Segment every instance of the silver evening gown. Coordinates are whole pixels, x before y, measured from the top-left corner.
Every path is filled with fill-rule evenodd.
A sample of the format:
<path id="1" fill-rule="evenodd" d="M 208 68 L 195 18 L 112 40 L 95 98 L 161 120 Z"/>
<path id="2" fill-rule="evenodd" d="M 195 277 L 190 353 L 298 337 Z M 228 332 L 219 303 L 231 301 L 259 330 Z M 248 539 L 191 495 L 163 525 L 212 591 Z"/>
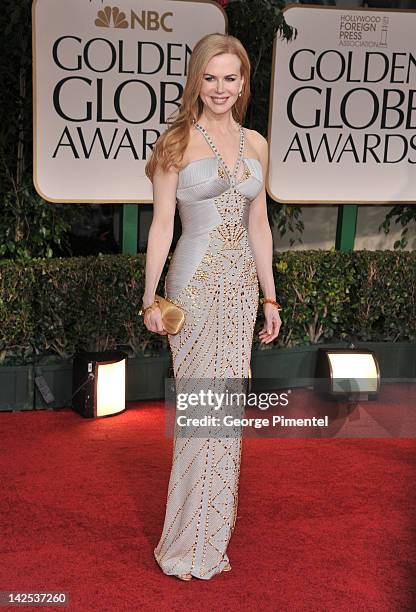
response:
<path id="1" fill-rule="evenodd" d="M 186 379 L 248 378 L 254 327 L 258 308 L 259 287 L 255 261 L 248 237 L 248 218 L 250 203 L 260 192 L 263 184 L 262 167 L 258 158 L 244 157 L 245 131 L 240 125 L 240 151 L 234 170 L 229 170 L 206 130 L 197 123 L 195 127 L 203 134 L 215 155 L 192 161 L 179 172 L 177 201 L 183 231 L 171 260 L 165 283 L 165 296 L 185 309 L 186 322 L 178 334 L 168 336 L 172 356 L 175 381 Z M 201 579 L 209 579 L 222 571 L 229 561 L 226 551 L 236 522 L 242 439 L 241 434 L 226 438 L 212 437 L 178 436 L 175 428 L 172 466 L 169 483 L 165 518 L 162 534 L 154 553 L 157 562 L 166 575 L 190 573 Z"/>

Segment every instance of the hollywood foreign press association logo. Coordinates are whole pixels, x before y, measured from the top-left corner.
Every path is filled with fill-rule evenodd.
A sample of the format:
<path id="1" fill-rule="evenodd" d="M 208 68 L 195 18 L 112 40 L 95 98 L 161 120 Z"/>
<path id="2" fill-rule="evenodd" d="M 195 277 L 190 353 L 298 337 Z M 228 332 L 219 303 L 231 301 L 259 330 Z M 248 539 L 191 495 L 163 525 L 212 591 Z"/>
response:
<path id="1" fill-rule="evenodd" d="M 339 46 L 346 46 L 387 47 L 388 43 L 387 39 L 389 26 L 389 17 L 377 15 L 373 12 L 366 14 L 363 12 L 358 13 L 354 12 L 342 13 L 339 18 L 340 19 L 339 36 Z"/>
<path id="2" fill-rule="evenodd" d="M 97 11 L 97 17 L 94 23 L 98 27 L 125 29 L 129 27 L 128 22 L 126 18 L 126 14 L 117 7 L 106 6 L 104 9 Z"/>

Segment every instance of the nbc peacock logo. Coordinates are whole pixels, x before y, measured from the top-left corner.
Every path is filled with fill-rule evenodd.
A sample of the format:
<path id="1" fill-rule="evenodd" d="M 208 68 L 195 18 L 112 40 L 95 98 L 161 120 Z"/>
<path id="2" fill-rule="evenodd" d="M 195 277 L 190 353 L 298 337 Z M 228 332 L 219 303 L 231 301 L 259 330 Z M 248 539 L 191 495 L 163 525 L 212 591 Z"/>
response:
<path id="1" fill-rule="evenodd" d="M 129 27 L 128 21 L 126 19 L 126 15 L 124 12 L 120 11 L 118 7 L 114 7 L 106 6 L 103 10 L 99 10 L 97 14 L 97 18 L 95 20 L 95 25 L 99 27 L 114 28 L 125 29 Z"/>

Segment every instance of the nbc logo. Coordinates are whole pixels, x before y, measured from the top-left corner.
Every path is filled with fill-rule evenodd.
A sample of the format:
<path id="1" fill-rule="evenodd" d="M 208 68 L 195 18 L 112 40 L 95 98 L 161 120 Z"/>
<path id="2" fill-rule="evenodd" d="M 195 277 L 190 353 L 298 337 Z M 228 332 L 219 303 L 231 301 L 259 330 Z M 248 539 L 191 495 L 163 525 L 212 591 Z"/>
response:
<path id="1" fill-rule="evenodd" d="M 114 7 L 106 6 L 103 10 L 99 10 L 97 14 L 97 18 L 95 21 L 95 25 L 99 27 L 111 27 L 125 29 L 129 27 L 128 21 L 126 19 L 126 15 L 124 12 L 120 11 L 118 7 Z"/>

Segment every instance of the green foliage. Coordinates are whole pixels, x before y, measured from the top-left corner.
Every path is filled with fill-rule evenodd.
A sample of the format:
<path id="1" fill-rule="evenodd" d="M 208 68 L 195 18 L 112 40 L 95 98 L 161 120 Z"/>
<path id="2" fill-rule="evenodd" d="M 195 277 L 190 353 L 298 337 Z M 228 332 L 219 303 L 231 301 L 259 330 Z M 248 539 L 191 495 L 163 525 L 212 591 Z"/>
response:
<path id="1" fill-rule="evenodd" d="M 16 189 L 11 181 L 11 190 L 3 194 L 2 208 L 0 218 L 0 257 L 14 259 L 29 259 L 33 257 L 41 257 L 52 258 L 55 249 L 68 248 L 67 233 L 71 227 L 69 209 L 64 210 L 64 206 L 56 204 L 52 205 L 47 203 L 35 193 L 31 182 L 28 184 L 21 184 L 20 189 Z M 24 177 L 25 183 L 28 177 Z"/>
<path id="2" fill-rule="evenodd" d="M 0 265 L 0 314 L 2 321 L 0 336 L 0 363 L 28 363 L 35 358 L 70 358 L 78 350 L 98 351 L 110 349 L 124 349 L 131 355 L 155 355 L 168 347 L 167 337 L 149 332 L 138 314 L 144 290 L 145 255 L 102 255 L 95 257 L 36 259 L 28 263 L 5 261 Z M 261 346 L 257 333 L 264 323 L 263 310 L 260 305 L 254 337 L 254 348 L 269 349 L 273 346 L 289 347 L 335 341 L 416 341 L 416 252 L 372 251 L 343 252 L 337 251 L 299 251 L 275 253 L 273 265 L 278 301 L 283 305 L 281 330 L 276 342 Z M 167 261 L 157 291 L 163 295 L 164 280 L 168 265 Z"/>
<path id="3" fill-rule="evenodd" d="M 356 285 L 359 289 L 355 298 L 356 316 L 352 322 L 352 331 L 362 339 L 367 341 L 374 337 L 384 337 L 386 341 L 396 341 L 404 339 L 415 340 L 416 315 L 416 253 L 384 251 L 358 251 L 353 254 L 353 258 L 355 269 Z"/>
<path id="4" fill-rule="evenodd" d="M 30 360 L 34 335 L 34 326 L 33 293 L 35 285 L 34 270 L 32 265 L 27 265 L 23 262 L 0 261 L 0 318 L 1 322 L 0 331 L 0 363 L 7 359 L 17 362 Z"/>
<path id="5" fill-rule="evenodd" d="M 96 257 L 80 257 L 67 259 L 39 260 L 34 261 L 35 276 L 38 280 L 34 293 L 36 313 L 35 333 L 33 346 L 36 353 L 58 355 L 63 358 L 68 358 L 79 350 L 101 351 L 116 348 L 123 348 L 132 354 L 143 353 L 158 353 L 162 347 L 163 339 L 149 334 L 143 323 L 142 318 L 137 314 L 144 291 L 144 270 L 145 260 L 143 255 L 100 255 Z"/>
<path id="6" fill-rule="evenodd" d="M 349 339 L 348 328 L 353 318 L 355 305 L 351 300 L 351 293 L 355 280 L 355 272 L 350 254 L 337 251 L 319 251 L 290 252 L 276 255 L 274 267 L 275 275 L 275 286 L 284 310 L 281 314 L 283 324 L 280 332 L 279 343 L 288 347 L 303 344 L 311 344 L 334 339 L 343 340 Z"/>
<path id="7" fill-rule="evenodd" d="M 394 245 L 394 249 L 404 249 L 408 244 L 408 236 L 409 224 L 416 223 L 416 205 L 395 205 L 389 212 L 381 225 L 379 226 L 379 230 L 383 228 L 385 234 L 388 234 L 391 224 L 392 219 L 395 219 L 395 224 L 400 224 L 402 228 L 401 236 L 399 240 L 395 241 Z"/>

